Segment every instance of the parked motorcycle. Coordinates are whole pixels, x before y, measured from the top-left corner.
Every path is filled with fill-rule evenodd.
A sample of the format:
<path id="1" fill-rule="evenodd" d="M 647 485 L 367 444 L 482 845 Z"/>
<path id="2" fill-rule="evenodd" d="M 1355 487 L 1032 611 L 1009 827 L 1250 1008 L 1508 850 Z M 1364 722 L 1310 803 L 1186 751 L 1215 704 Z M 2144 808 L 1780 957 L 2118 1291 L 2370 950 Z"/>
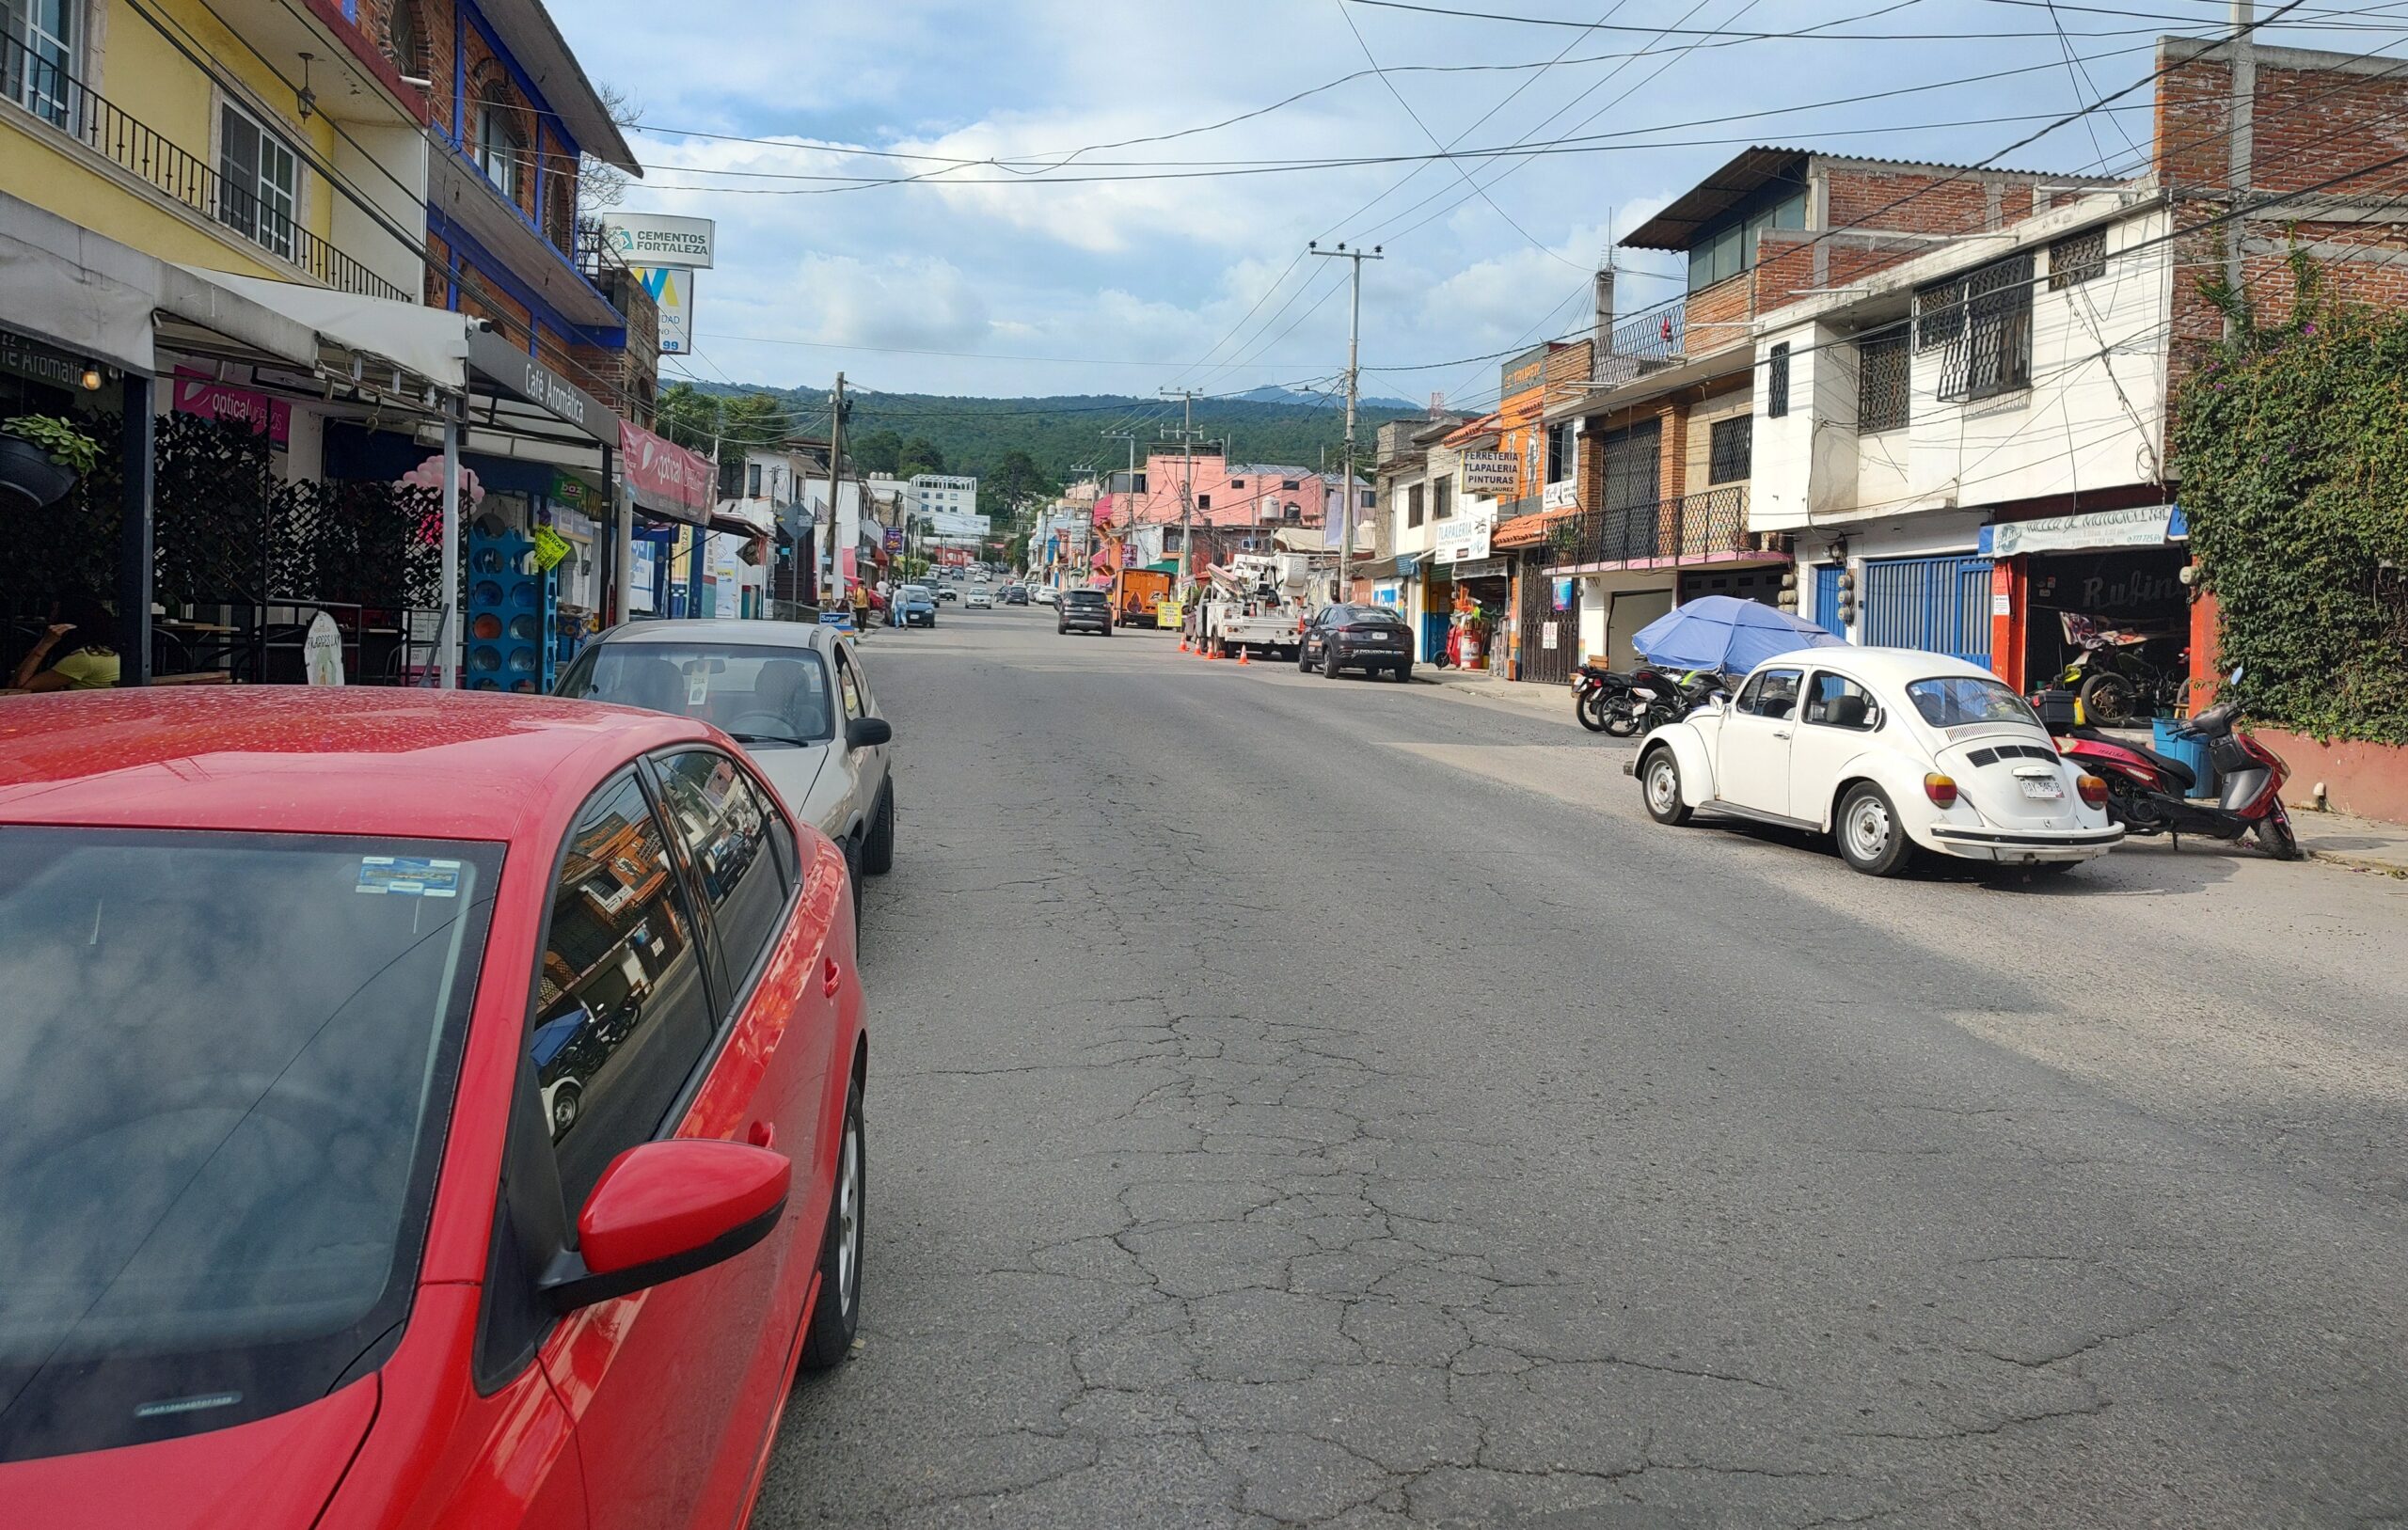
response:
<path id="1" fill-rule="evenodd" d="M 2114 625 L 2102 619 L 2069 611 L 2060 611 L 2060 623 L 2066 641 L 2078 652 L 2058 676 L 2057 685 L 2078 695 L 2085 717 L 2093 723 L 2110 727 L 2122 726 L 2159 705 L 2172 706 L 2180 700 L 2187 684 L 2187 651 L 2177 654 L 2172 667 L 2158 664 L 2148 655 L 2150 645 L 2173 640 L 2169 635 Z"/>
<path id="2" fill-rule="evenodd" d="M 1652 666 L 1643 666 L 1633 673 L 1627 710 L 1634 719 L 1631 732 L 1650 732 L 1668 723 L 1680 721 L 1703 705 L 1709 697 L 1728 686 L 1725 678 L 1715 670 L 1694 670 L 1677 675 Z"/>
<path id="3" fill-rule="evenodd" d="M 1571 684 L 1576 718 L 1586 730 L 1621 737 L 1636 731 L 1637 721 L 1625 702 L 1633 680 L 1629 674 L 1606 669 L 1602 666 L 1583 664 L 1576 668 Z"/>
<path id="4" fill-rule="evenodd" d="M 2197 782 L 2194 772 L 2182 763 L 2139 746 L 2117 742 L 2084 727 L 2057 739 L 2062 754 L 2108 782 L 2107 814 L 2134 836 L 2170 835 L 2178 847 L 2182 833 L 2234 843 L 2254 831 L 2261 847 L 2279 860 L 2297 860 L 2301 852 L 2279 791 L 2291 774 L 2286 763 L 2271 749 L 2236 727 L 2240 709 L 2238 700 L 2229 700 L 2190 720 L 2182 733 L 2208 741 L 2210 758 L 2222 781 L 2218 800 L 2192 799 L 2187 794 Z M 2235 670 L 2230 683 L 2237 687 L 2242 671 Z"/>

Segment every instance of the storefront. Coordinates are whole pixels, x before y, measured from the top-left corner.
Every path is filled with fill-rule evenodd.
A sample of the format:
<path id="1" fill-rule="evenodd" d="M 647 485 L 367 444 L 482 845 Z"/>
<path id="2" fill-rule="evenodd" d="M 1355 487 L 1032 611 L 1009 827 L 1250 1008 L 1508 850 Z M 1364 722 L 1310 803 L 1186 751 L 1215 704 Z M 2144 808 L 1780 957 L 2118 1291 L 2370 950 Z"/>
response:
<path id="1" fill-rule="evenodd" d="M 1923 513 L 1896 521 L 1865 522 L 1801 536 L 1798 553 L 1810 570 L 1811 607 L 1799 614 L 1861 645 L 1922 649 L 1988 665 L 1991 647 L 1991 559 L 1980 550 L 1988 512 L 1956 511 Z"/>
<path id="2" fill-rule="evenodd" d="M 2057 684 L 2085 653 L 2084 672 L 2112 663 L 2152 707 L 2175 705 L 2188 678 L 2192 594 L 2182 576 L 2190 559 L 2178 507 L 2160 504 L 2000 523 L 1983 529 L 1980 549 L 1991 558 L 1988 587 L 1993 669 L 2017 688 L 2031 692 Z"/>

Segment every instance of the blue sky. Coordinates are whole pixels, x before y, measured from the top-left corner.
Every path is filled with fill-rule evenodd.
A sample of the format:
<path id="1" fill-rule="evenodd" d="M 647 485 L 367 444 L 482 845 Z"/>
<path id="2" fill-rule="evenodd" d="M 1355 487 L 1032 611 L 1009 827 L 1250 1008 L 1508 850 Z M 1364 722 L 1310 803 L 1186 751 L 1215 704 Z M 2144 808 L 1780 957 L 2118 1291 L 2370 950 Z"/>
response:
<path id="1" fill-rule="evenodd" d="M 698 377 L 823 386 L 841 367 L 854 386 L 1010 396 L 1329 382 L 1344 366 L 1347 313 L 1337 262 L 1298 258 L 1309 239 L 1383 244 L 1386 258 L 1364 272 L 1365 391 L 1475 403 L 1495 386 L 1495 365 L 1427 366 L 1529 342 L 1583 321 L 1590 272 L 1606 245 L 1751 142 L 1810 144 L 1875 156 L 1973 163 L 2149 72 L 2158 32 L 2210 32 L 2225 23 L 2223 0 L 2061 0 L 2055 13 L 2033 0 L 1433 0 L 1434 4 L 1576 24 L 1535 26 L 1333 0 L 881 1 L 872 4 L 555 0 L 555 15 L 594 78 L 632 92 L 646 125 L 634 141 L 650 172 L 626 206 L 717 218 L 721 263 L 698 281 Z M 2147 148 L 2147 87 L 2003 162 L 2067 172 L 2122 171 Z M 1484 149 L 1576 134 L 1622 134 L 1610 150 L 1510 161 L 1367 165 L 1282 173 L 1060 181 L 1271 161 L 1429 154 L 1433 141 Z M 2408 56 L 2408 1 L 2306 0 L 2301 10 L 2350 25 L 2269 28 L 2269 41 Z M 948 161 L 1037 158 L 1211 124 L 1367 69 L 1366 51 L 1389 75 L 1361 77 L 1227 128 L 1083 155 L 1088 166 L 1038 176 Z M 1624 311 L 1679 292 L 1674 257 L 1622 253 Z M 1703 32 L 1792 32 L 1819 26 L 1831 35 L 1939 34 L 1899 40 L 1733 40 Z M 930 172 L 920 181 L 826 192 L 783 176 L 883 177 Z M 2000 78 L 1868 101 L 1850 98 L 1988 74 Z"/>

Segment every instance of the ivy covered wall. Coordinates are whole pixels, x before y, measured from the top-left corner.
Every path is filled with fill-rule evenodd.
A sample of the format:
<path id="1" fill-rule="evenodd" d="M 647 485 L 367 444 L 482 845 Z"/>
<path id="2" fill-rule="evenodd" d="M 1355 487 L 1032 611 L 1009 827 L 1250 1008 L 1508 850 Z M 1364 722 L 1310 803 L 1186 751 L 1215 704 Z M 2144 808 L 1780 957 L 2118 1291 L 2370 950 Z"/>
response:
<path id="1" fill-rule="evenodd" d="M 2251 718 L 2320 737 L 2408 745 L 2408 310 L 2372 308 L 2333 299 L 2312 260 L 2295 252 L 2296 300 L 2281 322 L 2265 323 L 2228 293 L 2209 290 L 2234 320 L 2233 333 L 2191 377 L 2178 398 L 2173 445 L 2201 584 L 2215 595 L 2221 613 L 2220 654 L 2223 667 L 2246 666 L 2243 694 Z"/>

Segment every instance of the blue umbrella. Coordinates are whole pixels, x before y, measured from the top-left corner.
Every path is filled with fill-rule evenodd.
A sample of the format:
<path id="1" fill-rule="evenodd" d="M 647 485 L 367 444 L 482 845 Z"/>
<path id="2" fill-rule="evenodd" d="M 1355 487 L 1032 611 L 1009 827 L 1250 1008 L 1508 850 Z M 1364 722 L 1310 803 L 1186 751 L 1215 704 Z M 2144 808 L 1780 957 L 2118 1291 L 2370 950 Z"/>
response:
<path id="1" fill-rule="evenodd" d="M 1728 596 L 1706 596 L 1683 604 L 1640 630 L 1632 640 L 1636 651 L 1658 668 L 1744 672 L 1779 655 L 1814 646 L 1846 646 L 1845 640 L 1806 621 L 1770 606 Z"/>

